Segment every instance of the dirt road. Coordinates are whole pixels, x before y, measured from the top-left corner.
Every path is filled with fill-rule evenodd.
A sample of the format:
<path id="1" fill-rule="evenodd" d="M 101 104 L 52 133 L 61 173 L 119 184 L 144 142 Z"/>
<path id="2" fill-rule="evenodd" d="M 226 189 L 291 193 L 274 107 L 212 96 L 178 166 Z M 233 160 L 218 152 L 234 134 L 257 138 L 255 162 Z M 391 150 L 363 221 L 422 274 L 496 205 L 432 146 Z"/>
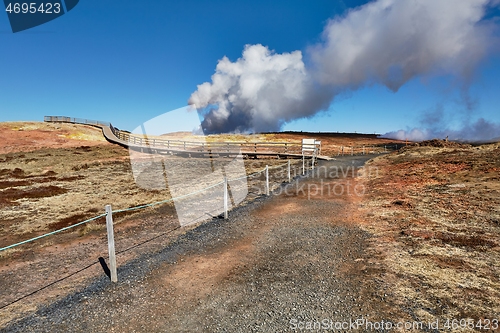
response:
<path id="1" fill-rule="evenodd" d="M 362 318 L 374 321 L 397 319 L 400 314 L 388 311 L 385 304 L 386 293 L 378 288 L 377 279 L 379 268 L 369 260 L 373 254 L 368 251 L 370 235 L 361 230 L 354 211 L 364 190 L 353 186 L 351 168 L 362 165 L 368 157 L 350 157 L 340 161 L 324 162 L 318 176 L 297 179 L 295 183 L 282 188 L 272 197 L 259 199 L 232 212 L 228 220 L 216 219 L 188 232 L 158 253 L 144 255 L 118 268 L 119 283 L 112 285 L 106 277 L 102 277 L 86 288 L 40 310 L 36 313 L 4 328 L 2 332 L 206 332 L 288 332 L 313 327 L 338 331 L 333 325 Z"/>

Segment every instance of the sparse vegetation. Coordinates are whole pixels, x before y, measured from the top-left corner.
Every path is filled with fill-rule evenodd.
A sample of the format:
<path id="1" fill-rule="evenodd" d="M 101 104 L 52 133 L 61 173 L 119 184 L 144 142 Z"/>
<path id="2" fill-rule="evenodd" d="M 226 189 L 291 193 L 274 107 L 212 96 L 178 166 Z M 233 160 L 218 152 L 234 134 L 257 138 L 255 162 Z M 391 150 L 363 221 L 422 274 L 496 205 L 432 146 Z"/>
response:
<path id="1" fill-rule="evenodd" d="M 54 132 L 64 129 L 64 124 L 52 124 L 53 130 L 41 130 L 35 136 L 37 129 L 15 130 L 23 137 L 29 133 L 33 139 L 39 134 L 43 143 L 14 145 L 0 153 L 0 246 L 4 246 L 71 225 L 103 213 L 105 205 L 112 204 L 114 209 L 122 209 L 164 200 L 170 198 L 169 188 L 165 187 L 152 191 L 136 186 L 127 149 L 100 141 L 86 141 L 71 139 L 72 135 L 53 137 Z M 4 251 L 0 256 L 0 277 L 4 283 L 3 288 L 4 302 L 13 301 L 16 297 L 28 294 L 41 285 L 40 276 L 52 281 L 62 274 L 73 272 L 106 253 L 105 238 L 105 218 L 94 221 L 50 238 L 46 238 L 11 250 Z M 163 239 L 158 243 L 147 243 L 134 251 L 136 245 L 175 229 L 178 225 L 175 218 L 176 213 L 172 202 L 138 211 L 114 214 L 117 251 L 128 249 L 122 256 L 122 260 L 130 260 L 140 252 L 157 249 L 168 241 Z M 351 136 L 347 138 L 286 133 L 282 135 L 274 134 L 257 136 L 257 140 L 288 141 L 300 142 L 303 136 L 316 137 L 322 140 L 323 154 L 336 155 L 339 145 L 385 144 L 387 140 Z M 194 158 L 172 157 L 170 162 L 183 167 L 184 177 L 199 176 L 198 159 Z M 284 164 L 284 160 L 268 159 L 245 160 L 245 167 L 248 174 L 262 170 L 266 164 L 270 166 Z M 27 309 L 22 307 L 15 307 L 0 320 L 0 325 L 17 316 Z M 272 187 L 284 180 L 283 169 L 270 172 Z M 250 188 L 263 188 L 263 175 L 247 181 Z M 68 292 L 84 281 L 82 276 L 65 286 Z M 60 291 L 39 296 L 42 301 L 50 300 L 59 295 Z M 26 281 L 20 286 L 12 276 L 21 275 L 26 276 Z M 209 136 L 207 140 L 231 140 L 229 136 Z M 476 242 L 476 239 L 450 239 L 450 242 Z M 98 130 L 82 126 L 86 130 L 99 134 Z M 189 228 L 171 234 L 172 239 Z M 251 201 L 256 197 L 254 192 L 246 198 Z M 235 137 L 234 141 L 244 141 L 239 137 Z M 81 126 L 72 125 L 78 131 Z M 15 139 L 14 131 L 9 134 Z M 91 274 L 99 274 L 98 269 Z M 213 160 L 215 167 L 219 162 Z M 303 164 L 298 160 L 293 163 Z"/>
<path id="2" fill-rule="evenodd" d="M 394 302 L 396 306 L 410 309 L 410 314 L 414 319 L 427 320 L 454 318 L 470 318 L 474 319 L 489 318 L 500 313 L 500 209 L 500 149 L 498 144 L 475 147 L 456 144 L 446 149 L 446 143 L 431 142 L 418 147 L 404 149 L 400 152 L 378 158 L 370 162 L 369 166 L 378 170 L 378 176 L 372 177 L 365 175 L 363 181 L 371 191 L 369 199 L 363 202 L 366 219 L 365 227 L 376 235 L 373 248 L 379 255 L 385 268 L 383 275 L 385 287 L 395 293 Z"/>

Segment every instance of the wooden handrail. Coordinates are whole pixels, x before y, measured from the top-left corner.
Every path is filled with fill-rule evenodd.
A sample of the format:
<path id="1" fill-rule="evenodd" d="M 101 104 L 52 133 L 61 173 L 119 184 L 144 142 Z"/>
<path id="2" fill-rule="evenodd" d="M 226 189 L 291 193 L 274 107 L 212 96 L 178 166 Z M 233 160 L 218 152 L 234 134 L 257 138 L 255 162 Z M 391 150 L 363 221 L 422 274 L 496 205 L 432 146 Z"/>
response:
<path id="1" fill-rule="evenodd" d="M 108 141 L 130 148 L 143 150 L 144 149 L 149 149 L 153 151 L 165 151 L 173 153 L 178 153 L 197 154 L 201 156 L 208 153 L 223 154 L 231 154 L 237 152 L 249 156 L 266 155 L 270 156 L 274 155 L 295 158 L 301 158 L 303 154 L 302 150 L 303 146 L 301 142 L 271 142 L 253 141 L 249 142 L 239 141 L 229 142 L 191 141 L 187 141 L 157 137 L 150 137 L 146 135 L 139 135 L 117 129 L 111 123 L 86 119 L 61 116 L 45 116 L 43 121 L 50 122 L 64 122 L 75 123 L 94 126 L 102 129 L 104 135 Z M 392 146 L 386 145 L 379 146 L 375 145 L 370 147 L 360 146 L 337 146 L 338 150 L 337 155 L 344 155 L 358 153 L 366 154 L 364 153 L 387 152 L 394 149 Z M 315 141 L 315 147 L 318 142 L 316 153 L 316 157 L 320 159 L 328 159 L 328 156 L 321 156 L 321 141 Z M 396 149 L 401 148 L 396 145 Z"/>
<path id="2" fill-rule="evenodd" d="M 166 139 L 144 135 L 139 135 L 125 132 L 113 127 L 111 123 L 86 119 L 60 116 L 45 116 L 43 121 L 50 122 L 64 122 L 81 124 L 94 126 L 109 130 L 116 138 L 117 143 L 133 146 L 141 146 L 145 148 L 156 148 L 188 152 L 192 151 L 199 152 L 211 152 L 215 153 L 222 152 L 231 152 L 239 150 L 257 153 L 259 152 L 272 153 L 274 152 L 279 153 L 300 154 L 301 150 L 301 142 L 265 142 L 261 141 L 255 142 L 238 141 L 230 142 L 190 141 Z"/>

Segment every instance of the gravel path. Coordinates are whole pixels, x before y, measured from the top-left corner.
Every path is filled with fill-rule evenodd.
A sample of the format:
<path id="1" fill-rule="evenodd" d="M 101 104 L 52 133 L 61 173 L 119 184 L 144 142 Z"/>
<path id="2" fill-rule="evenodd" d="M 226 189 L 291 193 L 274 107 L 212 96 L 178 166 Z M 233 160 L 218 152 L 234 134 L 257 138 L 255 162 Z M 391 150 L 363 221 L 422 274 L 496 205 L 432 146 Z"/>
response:
<path id="1" fill-rule="evenodd" d="M 289 187 L 287 192 L 267 198 L 261 198 L 250 204 L 232 211 L 228 220 L 215 219 L 188 232 L 158 253 L 147 254 L 118 268 L 119 283 L 111 284 L 105 276 L 84 289 L 60 301 L 43 308 L 36 313 L 4 328 L 1 332 L 285 332 L 300 331 L 302 327 L 307 331 L 324 331 L 325 327 L 338 332 L 332 325 L 337 321 L 346 322 L 360 318 L 384 319 L 383 291 L 377 290 L 373 277 L 375 269 L 370 269 L 368 247 L 370 236 L 350 221 L 350 205 L 347 195 L 323 195 L 307 190 L 308 184 L 323 185 L 346 184 L 346 179 L 329 178 L 323 174 L 321 178 L 298 179 L 296 187 Z M 324 163 L 326 167 L 362 165 L 367 157 L 346 157 L 345 159 Z M 309 329 L 316 322 L 323 329 Z"/>

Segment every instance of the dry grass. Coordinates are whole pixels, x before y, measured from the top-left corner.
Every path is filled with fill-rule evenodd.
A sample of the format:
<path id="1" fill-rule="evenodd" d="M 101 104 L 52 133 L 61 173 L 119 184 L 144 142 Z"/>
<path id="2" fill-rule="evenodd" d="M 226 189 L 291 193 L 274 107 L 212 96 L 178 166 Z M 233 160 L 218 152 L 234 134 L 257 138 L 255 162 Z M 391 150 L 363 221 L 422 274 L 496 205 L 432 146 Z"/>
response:
<path id="1" fill-rule="evenodd" d="M 84 225 L 84 227 L 79 229 L 78 234 L 81 237 L 86 235 L 92 232 L 97 231 L 101 231 L 105 229 L 106 229 L 106 225 L 102 223 L 101 224 L 95 223 L 89 223 Z"/>
<path id="2" fill-rule="evenodd" d="M 74 147 L 86 144 L 90 145 L 103 144 L 106 142 L 100 129 L 91 126 L 87 126 L 72 124 L 33 122 L 9 122 L 5 123 L 0 123 L 0 141 L 2 144 L 0 147 L 0 154 L 23 151 L 26 152 L 54 146 L 63 147 Z"/>
<path id="3" fill-rule="evenodd" d="M 2 183 L 11 185 L 0 192 L 0 197 L 4 206 L 0 214 L 0 220 L 4 229 L 8 226 L 10 231 L 18 234 L 49 230 L 51 225 L 62 222 L 71 216 L 77 215 L 82 218 L 94 216 L 103 211 L 104 203 L 128 204 L 127 200 L 123 200 L 120 192 L 128 193 L 130 183 L 133 183 L 127 158 L 127 151 L 119 147 L 107 146 L 88 147 L 82 146 L 74 149 L 44 149 L 29 153 L 11 153 L 3 156 L 3 171 L 0 176 Z M 81 170 L 83 165 L 87 165 L 86 170 Z"/>
<path id="4" fill-rule="evenodd" d="M 41 233 L 65 227 L 103 213 L 105 205 L 112 204 L 113 209 L 122 209 L 165 200 L 171 198 L 168 188 L 151 191 L 138 186 L 133 176 L 128 150 L 115 146 L 82 146 L 71 149 L 46 149 L 25 153 L 12 153 L 0 156 L 3 163 L 0 172 L 0 229 L 0 241 L 3 233 L 3 240 L 0 245 L 5 246 L 9 242 L 22 240 L 34 233 Z M 188 159 L 180 157 L 170 157 L 168 163 L 172 168 L 175 164 L 182 172 L 181 179 L 194 179 L 200 176 L 200 159 Z M 273 160 L 253 160 L 245 161 L 248 174 L 261 170 L 267 165 L 283 164 L 287 161 Z M 157 175 L 156 170 L 152 170 L 153 177 L 152 182 L 156 181 Z M 255 179 L 255 183 L 262 183 L 262 179 Z M 85 233 L 95 229 L 87 228 Z M 210 184 L 197 184 L 202 187 Z M 196 189 L 186 188 L 188 192 Z M 6 232 L 11 235 L 7 240 Z M 220 161 L 221 165 L 226 162 Z"/>
<path id="5" fill-rule="evenodd" d="M 0 154 L 0 233 L 0 246 L 38 234 L 70 225 L 103 213 L 105 205 L 112 204 L 114 209 L 123 209 L 149 203 L 170 199 L 170 191 L 164 186 L 153 191 L 145 189 L 137 185 L 133 174 L 128 150 L 108 143 L 101 143 L 103 139 L 101 131 L 93 127 L 71 124 L 49 123 L 1 123 L 0 127 L 5 131 L 9 131 L 15 144 L 22 142 L 14 148 L 26 150 Z M 291 133 L 281 134 L 272 133 L 251 135 L 212 135 L 202 138 L 208 141 L 268 141 L 299 142 L 302 137 L 320 137 L 323 143 L 324 151 L 334 151 L 337 145 L 360 144 L 368 143 L 369 139 L 365 137 L 350 136 L 343 139 L 337 135 Z M 197 179 L 200 175 L 200 160 L 177 157 L 171 157 L 165 167 L 174 167 L 182 171 L 181 179 Z M 270 160 L 245 160 L 245 167 L 248 174 L 262 170 L 266 164 L 272 166 L 285 163 L 287 161 L 272 159 Z M 284 169 L 271 171 L 272 187 L 285 180 Z M 263 192 L 263 175 L 248 180 L 250 187 Z M 190 133 L 175 133 L 175 138 L 190 139 L 201 138 Z M 371 138 L 373 144 L 384 144 L 387 140 Z M 155 168 L 150 183 L 158 183 L 157 173 Z M 228 162 L 212 160 L 213 168 Z M 32 145 L 22 146 L 25 138 L 34 141 Z M 210 184 L 200 183 L 196 186 L 203 187 Z M 297 174 L 298 165 L 293 171 Z M 73 145 L 84 142 L 89 144 Z"/>
<path id="6" fill-rule="evenodd" d="M 133 174 L 128 150 L 102 141 L 100 130 L 87 126 L 39 123 L 33 124 L 0 124 L 0 160 L 0 248 L 23 240 L 71 225 L 104 213 L 104 206 L 110 204 L 116 210 L 169 199 L 171 195 L 168 187 L 162 185 L 157 190 L 148 190 L 138 186 Z M 8 250 L 0 252 L 0 278 L 2 282 L 2 304 L 6 304 L 45 285 L 47 281 L 55 281 L 62 275 L 78 271 L 84 265 L 106 255 L 105 219 L 101 218 L 65 232 Z M 133 212 L 113 213 L 117 251 L 128 249 L 121 254 L 121 260 L 129 260 L 139 253 L 146 251 L 155 251 L 165 246 L 170 238 L 158 238 L 157 242 L 147 242 L 152 238 L 167 234 L 173 239 L 192 226 L 177 230 L 176 210 L 171 202 Z M 84 284 L 84 278 L 102 273 L 95 266 L 81 275 L 74 276 L 64 284 L 38 294 L 36 304 L 41 304 Z M 301 137 L 316 137 L 312 134 L 271 134 L 252 136 L 210 136 L 204 139 L 211 141 L 275 141 L 300 142 Z M 183 172 L 178 179 L 174 177 L 169 180 L 200 179 L 200 163 L 206 163 L 207 159 L 169 157 L 167 167 L 175 167 Z M 246 173 L 251 174 L 262 170 L 266 165 L 273 166 L 285 164 L 286 160 L 270 159 L 257 159 L 244 161 Z M 371 141 L 364 137 L 335 138 L 321 137 L 325 149 L 334 152 L 339 144 L 344 145 Z M 24 312 L 36 309 L 30 302 L 12 304 L 0 318 L 0 325 Z M 264 192 L 264 174 L 248 179 L 249 194 L 245 200 L 252 200 Z M 270 170 L 271 189 L 286 180 L 286 167 Z M 158 184 L 158 169 L 151 168 L 149 183 Z M 292 176 L 300 172 L 301 161 L 297 160 L 292 164 Z M 215 205 L 221 204 L 221 199 L 200 197 L 200 200 L 208 200 Z M 215 169 L 228 161 L 211 160 Z M 208 185 L 201 182 L 191 184 L 193 188 Z M 372 144 L 383 144 L 384 140 L 374 140 Z M 18 276 L 23 276 L 23 283 L 19 283 Z M 330 143 L 336 147 L 328 148 Z"/>
<path id="7" fill-rule="evenodd" d="M 378 170 L 378 174 L 373 172 L 370 178 L 366 173 L 362 179 L 370 193 L 364 209 L 367 220 L 366 227 L 378 236 L 372 247 L 381 257 L 387 268 L 384 277 L 386 287 L 394 292 L 393 302 L 406 309 L 414 319 L 424 320 L 474 318 L 497 318 L 500 313 L 500 189 L 500 149 L 498 144 L 475 147 L 448 148 L 420 147 L 404 149 L 400 152 L 377 158 L 369 163 L 369 167 Z"/>

